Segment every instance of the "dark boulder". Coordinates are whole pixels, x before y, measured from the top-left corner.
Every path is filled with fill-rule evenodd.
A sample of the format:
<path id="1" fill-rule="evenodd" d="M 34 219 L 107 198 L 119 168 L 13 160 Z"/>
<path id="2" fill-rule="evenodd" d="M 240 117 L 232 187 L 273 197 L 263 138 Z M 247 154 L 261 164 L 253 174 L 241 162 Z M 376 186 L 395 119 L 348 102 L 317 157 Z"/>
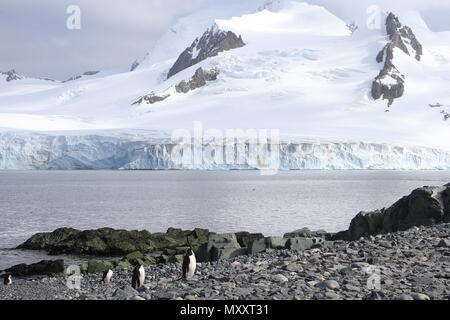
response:
<path id="1" fill-rule="evenodd" d="M 294 238 L 299 237 L 308 238 L 325 237 L 329 234 L 326 231 L 322 230 L 312 231 L 308 228 L 304 227 L 306 228 L 299 229 L 289 233 L 284 234 L 283 238 Z"/>
<path id="2" fill-rule="evenodd" d="M 43 275 L 52 276 L 64 273 L 64 260 L 44 260 L 37 263 L 28 265 L 22 264 L 16 265 L 10 268 L 4 271 L 11 274 L 14 276 L 25 277 L 23 276 Z"/>
<path id="3" fill-rule="evenodd" d="M 235 233 L 237 240 L 241 247 L 248 247 L 249 243 L 253 240 L 256 240 L 264 238 L 264 235 L 261 233 L 256 233 L 242 232 L 238 232 L 236 233 Z"/>
<path id="4" fill-rule="evenodd" d="M 202 262 L 214 261 L 222 259 L 226 259 L 240 255 L 246 254 L 247 250 L 242 248 L 238 242 L 235 234 L 231 233 L 226 234 L 216 234 L 210 236 L 208 242 L 200 246 L 196 253 L 197 261 Z"/>
<path id="5" fill-rule="evenodd" d="M 449 211 L 450 195 L 449 186 L 443 187 L 425 187 L 414 190 L 409 196 L 404 197 L 388 208 L 371 212 L 360 212 L 351 222 L 349 229 L 345 232 L 338 233 L 334 239 L 343 238 L 350 240 L 356 240 L 362 237 L 405 230 L 415 226 L 428 226 L 440 223 L 449 222 L 450 216 Z"/>

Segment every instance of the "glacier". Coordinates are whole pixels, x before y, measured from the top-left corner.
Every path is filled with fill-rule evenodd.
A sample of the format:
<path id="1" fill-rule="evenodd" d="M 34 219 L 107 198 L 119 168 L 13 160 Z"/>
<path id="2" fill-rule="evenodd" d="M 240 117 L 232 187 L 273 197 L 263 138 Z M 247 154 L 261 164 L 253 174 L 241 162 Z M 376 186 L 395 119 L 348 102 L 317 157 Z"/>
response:
<path id="1" fill-rule="evenodd" d="M 36 169 L 59 170 L 88 169 L 161 170 L 214 170 L 259 169 L 250 161 L 251 155 L 247 144 L 233 146 L 234 153 L 226 153 L 227 161 L 222 161 L 216 152 L 211 152 L 211 147 L 204 143 L 199 147 L 192 147 L 193 162 L 182 162 L 172 156 L 175 145 L 169 138 L 154 138 L 99 134 L 78 135 L 42 134 L 23 132 L 0 132 L 0 170 L 31 170 Z M 381 170 L 385 169 L 412 170 L 450 169 L 450 151 L 435 148 L 397 146 L 388 144 L 356 142 L 294 142 L 281 142 L 277 147 L 279 151 L 276 160 L 267 148 L 260 154 L 269 167 L 282 170 L 321 169 L 366 169 Z"/>
<path id="2" fill-rule="evenodd" d="M 223 164 L 207 145 L 196 147 L 192 164 L 180 164 L 172 157 L 173 143 L 166 137 L 159 134 L 187 128 L 197 121 L 222 132 L 235 128 L 263 130 L 279 130 L 286 138 L 280 146 L 278 169 L 449 169 L 450 131 L 450 32 L 436 32 L 429 29 L 419 11 L 395 7 L 396 21 L 404 26 L 399 29 L 411 36 L 401 42 L 408 46 L 416 37 L 423 49 L 420 60 L 395 46 L 392 62 L 402 75 L 401 93 L 389 107 L 372 92 L 374 80 L 380 73 L 380 51 L 392 42 L 385 26 L 373 29 L 366 26 L 359 17 L 359 23 L 351 28 L 331 2 L 318 6 L 299 1 L 281 0 L 218 1 L 210 0 L 205 7 L 178 19 L 174 26 L 160 38 L 146 56 L 123 69 L 87 72 L 68 81 L 53 81 L 22 76 L 13 71 L 0 73 L 0 169 L 254 169 L 256 165 L 246 162 Z M 240 37 L 246 46 L 232 45 L 233 49 L 198 57 L 197 39 L 209 34 L 209 29 Z M 205 36 L 204 52 L 216 52 L 218 38 Z M 396 82 L 392 72 L 380 83 L 390 90 Z M 189 53 L 174 75 L 167 77 L 184 52 Z M 207 72 L 214 70 L 214 76 L 197 82 L 200 70 Z M 133 131 L 158 132 L 157 137 L 133 133 Z M 390 22 L 382 13 L 380 17 L 382 23 Z M 237 153 L 229 157 L 241 158 Z"/>

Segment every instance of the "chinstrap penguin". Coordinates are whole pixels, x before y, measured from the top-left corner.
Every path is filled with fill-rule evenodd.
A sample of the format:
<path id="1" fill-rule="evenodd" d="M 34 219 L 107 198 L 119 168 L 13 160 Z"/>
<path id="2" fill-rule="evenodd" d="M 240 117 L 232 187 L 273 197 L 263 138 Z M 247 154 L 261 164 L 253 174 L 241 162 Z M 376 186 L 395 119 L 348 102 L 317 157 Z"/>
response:
<path id="1" fill-rule="evenodd" d="M 3 276 L 4 278 L 4 285 L 11 285 L 12 283 L 12 276 L 11 274 L 7 274 Z"/>
<path id="2" fill-rule="evenodd" d="M 182 269 L 182 275 L 181 279 L 191 279 L 195 275 L 196 267 L 196 258 L 189 240 L 189 236 L 187 236 L 187 242 L 189 247 L 187 250 L 183 260 Z"/>
<path id="3" fill-rule="evenodd" d="M 103 273 L 102 282 L 106 284 L 107 284 L 111 283 L 113 274 L 113 271 L 110 269 L 109 269 Z"/>
<path id="4" fill-rule="evenodd" d="M 134 289 L 138 289 L 144 285 L 145 279 L 145 270 L 143 266 L 144 265 L 139 264 L 134 268 L 132 278 L 132 286 Z"/>

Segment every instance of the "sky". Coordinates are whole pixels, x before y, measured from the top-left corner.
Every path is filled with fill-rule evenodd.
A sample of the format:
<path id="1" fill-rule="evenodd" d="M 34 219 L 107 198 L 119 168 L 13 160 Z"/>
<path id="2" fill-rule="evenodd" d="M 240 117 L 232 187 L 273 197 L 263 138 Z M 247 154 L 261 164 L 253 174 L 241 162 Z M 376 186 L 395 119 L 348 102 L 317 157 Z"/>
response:
<path id="1" fill-rule="evenodd" d="M 134 60 L 142 57 L 149 52 L 157 40 L 179 17 L 209 5 L 215 1 L 230 1 L 228 0 L 57 0 L 0 0 L 0 37 L 1 41 L 0 60 L 0 71 L 6 71 L 14 68 L 21 74 L 34 77 L 49 77 L 54 79 L 63 80 L 88 71 L 129 68 Z M 384 10 L 392 10 L 419 9 L 428 26 L 434 31 L 450 30 L 450 0 L 307 0 L 307 2 L 324 6 L 344 20 L 362 23 L 369 5 L 378 4 Z M 69 30 L 66 23 L 71 15 L 65 11 L 71 5 L 78 5 L 81 11 L 81 29 Z"/>
<path id="2" fill-rule="evenodd" d="M 132 64 L 134 60 L 143 56 L 151 49 L 155 42 L 174 22 L 178 17 L 197 9 L 204 0 L 38 0 L 0 0 L 0 37 L 1 41 L 0 64 L 0 72 L 14 69 L 22 74 L 35 77 L 48 77 L 61 80 L 89 71 L 122 68 L 126 68 Z M 65 22 L 72 16 L 65 12 L 70 5 L 78 5 L 81 13 L 81 29 L 69 30 Z"/>

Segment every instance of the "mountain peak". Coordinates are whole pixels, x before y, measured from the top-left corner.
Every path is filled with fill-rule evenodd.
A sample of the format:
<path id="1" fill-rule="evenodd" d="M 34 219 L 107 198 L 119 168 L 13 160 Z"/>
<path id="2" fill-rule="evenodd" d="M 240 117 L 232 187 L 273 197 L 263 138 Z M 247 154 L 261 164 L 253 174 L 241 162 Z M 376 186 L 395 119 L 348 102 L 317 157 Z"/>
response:
<path id="1" fill-rule="evenodd" d="M 396 47 L 400 49 L 408 55 L 415 54 L 416 61 L 417 59 L 419 62 L 423 53 L 423 48 L 421 44 L 420 44 L 411 28 L 402 24 L 399 20 L 397 16 L 391 12 L 388 16 L 386 20 L 386 30 L 392 42 Z"/>
<path id="2" fill-rule="evenodd" d="M 233 32 L 220 29 L 215 23 L 212 27 L 208 28 L 201 38 L 196 38 L 192 44 L 182 52 L 175 63 L 170 70 L 167 78 L 169 78 L 181 71 L 190 67 L 206 59 L 217 55 L 221 52 L 243 47 L 245 44 L 240 35 L 238 36 Z"/>
<path id="3" fill-rule="evenodd" d="M 404 95 L 405 87 L 405 81 L 406 77 L 402 74 L 394 64 L 394 51 L 396 47 L 409 56 L 414 52 L 416 61 L 420 61 L 423 53 L 423 47 L 416 38 L 412 29 L 407 26 L 404 26 L 396 16 L 392 12 L 387 16 L 386 23 L 386 31 L 390 39 L 390 40 L 378 54 L 376 58 L 377 62 L 380 63 L 384 61 L 384 65 L 378 76 L 374 79 L 372 86 L 372 97 L 376 100 L 382 98 L 389 101 L 388 106 L 392 105 L 395 99 L 402 97 Z"/>

